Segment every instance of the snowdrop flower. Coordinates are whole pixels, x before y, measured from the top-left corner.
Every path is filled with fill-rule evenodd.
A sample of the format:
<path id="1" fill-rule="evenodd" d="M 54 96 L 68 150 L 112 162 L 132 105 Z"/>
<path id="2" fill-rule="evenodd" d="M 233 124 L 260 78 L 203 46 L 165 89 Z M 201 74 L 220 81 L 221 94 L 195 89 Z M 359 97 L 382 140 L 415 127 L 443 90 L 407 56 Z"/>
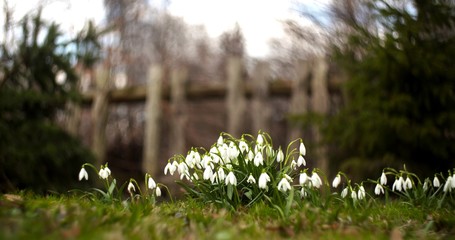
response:
<path id="1" fill-rule="evenodd" d="M 172 176 L 177 169 L 178 163 L 175 161 L 171 162 L 173 163 L 167 162 L 169 163 L 165 166 L 164 171 L 164 173 L 166 176 L 169 171 L 170 176 L 171 174 Z"/>
<path id="2" fill-rule="evenodd" d="M 254 160 L 254 164 L 257 168 L 259 165 L 263 165 L 263 158 L 262 153 L 258 152 L 255 157 Z"/>
<path id="3" fill-rule="evenodd" d="M 159 197 L 161 196 L 161 191 L 160 187 L 157 186 L 155 192 L 156 196 Z"/>
<path id="4" fill-rule="evenodd" d="M 303 165 L 304 166 L 306 166 L 306 162 L 303 156 L 301 155 L 299 155 L 297 162 L 297 166 L 299 167 Z"/>
<path id="5" fill-rule="evenodd" d="M 258 134 L 257 141 L 256 139 L 257 145 L 261 145 L 262 146 L 264 141 L 262 135 L 260 134 Z"/>
<path id="6" fill-rule="evenodd" d="M 195 171 L 192 176 L 192 179 L 195 180 L 199 180 L 199 177 L 197 173 Z"/>
<path id="7" fill-rule="evenodd" d="M 224 140 L 222 136 L 220 135 L 218 139 L 217 140 L 217 145 L 219 146 L 223 145 Z"/>
<path id="8" fill-rule="evenodd" d="M 208 180 L 212 178 L 213 174 L 213 172 L 210 166 L 209 166 L 206 168 L 205 169 L 203 173 L 203 178 L 204 180 Z"/>
<path id="9" fill-rule="evenodd" d="M 247 182 L 251 184 L 255 184 L 256 182 L 255 178 L 251 175 L 253 174 L 250 174 L 247 180 Z"/>
<path id="10" fill-rule="evenodd" d="M 445 192 L 449 191 L 450 193 L 452 189 L 452 176 L 449 176 L 446 180 L 446 181 L 444 185 L 443 191 Z"/>
<path id="11" fill-rule="evenodd" d="M 423 187 L 424 192 L 428 190 L 428 181 L 425 181 Z"/>
<path id="12" fill-rule="evenodd" d="M 267 189 L 267 184 L 270 180 L 270 178 L 266 172 L 263 172 L 260 176 L 258 181 L 258 185 L 260 189 Z"/>
<path id="13" fill-rule="evenodd" d="M 230 172 L 229 172 L 225 179 L 225 184 L 228 185 L 230 184 L 236 186 L 237 184 L 237 180 L 235 176 L 232 171 Z"/>
<path id="14" fill-rule="evenodd" d="M 364 199 L 366 195 L 365 190 L 363 186 L 360 186 L 360 187 L 357 194 L 358 199 L 360 200 Z"/>
<path id="15" fill-rule="evenodd" d="M 316 188 L 320 188 L 321 185 L 322 187 L 322 181 L 319 176 L 316 172 L 313 172 L 311 178 L 312 185 Z"/>
<path id="16" fill-rule="evenodd" d="M 156 183 L 153 178 L 149 176 L 148 181 L 148 187 L 149 189 L 153 189 L 156 188 L 157 184 L 156 186 Z"/>
<path id="17" fill-rule="evenodd" d="M 300 155 L 305 156 L 306 154 L 306 149 L 304 144 L 302 143 L 304 142 L 300 142 L 300 143 L 299 149 Z"/>
<path id="18" fill-rule="evenodd" d="M 341 197 L 344 198 L 347 196 L 348 192 L 348 187 L 347 187 L 343 189 L 341 193 Z"/>
<path id="19" fill-rule="evenodd" d="M 400 192 L 403 190 L 404 180 L 401 176 L 400 178 L 396 179 L 394 183 L 393 182 L 392 191 L 395 191 L 395 189 Z"/>
<path id="20" fill-rule="evenodd" d="M 374 191 L 376 195 L 384 194 L 384 189 L 381 184 L 377 184 Z"/>
<path id="21" fill-rule="evenodd" d="M 104 166 L 105 171 L 109 177 L 111 174 L 111 170 L 107 167 L 107 163 L 105 167 Z"/>
<path id="22" fill-rule="evenodd" d="M 283 177 L 280 182 L 279 182 L 277 187 L 279 191 L 285 192 L 291 189 L 291 186 L 288 179 L 285 177 Z"/>
<path id="23" fill-rule="evenodd" d="M 79 173 L 79 181 L 80 181 L 85 178 L 87 181 L 88 179 L 88 174 L 84 167 L 82 167 Z"/>
<path id="24" fill-rule="evenodd" d="M 239 148 L 242 153 L 245 153 L 249 151 L 249 148 L 246 142 L 242 140 L 239 142 Z"/>
<path id="25" fill-rule="evenodd" d="M 386 185 L 387 183 L 387 178 L 384 172 L 382 172 L 382 174 L 380 178 L 380 184 L 382 185 Z"/>
<path id="26" fill-rule="evenodd" d="M 108 178 L 110 174 L 110 170 L 106 167 L 105 167 L 101 169 L 100 170 L 98 174 L 99 174 L 99 175 L 102 179 L 106 179 Z"/>
<path id="27" fill-rule="evenodd" d="M 304 172 L 300 174 L 299 179 L 299 183 L 302 187 L 309 179 L 308 174 L 307 176 L 306 172 Z"/>
<path id="28" fill-rule="evenodd" d="M 130 181 L 127 187 L 128 192 L 131 194 L 136 191 L 135 188 L 134 184 Z"/>
<path id="29" fill-rule="evenodd" d="M 437 177 L 436 175 L 433 180 L 433 186 L 437 188 L 440 187 L 440 182 L 438 178 Z"/>
<path id="30" fill-rule="evenodd" d="M 254 153 L 252 153 L 254 152 L 250 150 L 248 153 L 248 155 L 246 159 L 247 159 L 247 163 L 249 161 L 253 161 L 255 157 Z"/>
<path id="31" fill-rule="evenodd" d="M 210 155 L 206 155 L 208 154 L 204 155 L 201 161 L 201 164 L 204 169 L 210 166 L 213 170 L 212 156 L 211 158 Z"/>
<path id="32" fill-rule="evenodd" d="M 292 160 L 290 165 L 291 169 L 296 170 L 297 168 L 297 164 L 295 160 L 294 159 Z"/>
<path id="33" fill-rule="evenodd" d="M 341 177 L 340 174 L 337 174 L 337 175 L 334 179 L 332 183 L 332 187 L 335 188 L 337 188 L 341 181 Z"/>
<path id="34" fill-rule="evenodd" d="M 403 185 L 405 190 L 408 189 L 412 189 L 412 183 L 409 177 L 407 177 L 404 183 L 404 185 Z"/>
<path id="35" fill-rule="evenodd" d="M 220 167 L 217 172 L 218 177 L 220 181 L 223 181 L 226 177 L 225 173 L 222 167 Z"/>
<path id="36" fill-rule="evenodd" d="M 278 151 L 277 155 L 277 159 L 276 159 L 278 163 L 282 162 L 284 159 L 284 155 L 281 149 L 281 147 Z"/>
<path id="37" fill-rule="evenodd" d="M 228 149 L 228 156 L 231 161 L 237 158 L 240 153 L 239 151 L 233 142 L 231 142 Z"/>
<path id="38" fill-rule="evenodd" d="M 355 191 L 351 191 L 351 198 L 355 200 L 357 200 L 357 193 Z"/>
<path id="39" fill-rule="evenodd" d="M 182 178 L 186 177 L 188 181 L 189 179 L 189 170 L 187 164 L 184 162 L 180 162 L 182 163 L 178 164 L 177 168 L 178 172 L 180 175 L 180 179 L 184 179 Z"/>
<path id="40" fill-rule="evenodd" d="M 302 186 L 301 191 L 301 198 L 303 198 L 307 197 L 308 194 Z"/>

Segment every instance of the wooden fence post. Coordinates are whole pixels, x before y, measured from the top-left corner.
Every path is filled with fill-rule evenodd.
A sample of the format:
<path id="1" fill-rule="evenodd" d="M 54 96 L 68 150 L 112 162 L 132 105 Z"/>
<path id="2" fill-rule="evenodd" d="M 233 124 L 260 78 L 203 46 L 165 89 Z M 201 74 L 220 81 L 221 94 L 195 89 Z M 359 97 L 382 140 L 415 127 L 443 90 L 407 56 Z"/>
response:
<path id="1" fill-rule="evenodd" d="M 237 57 L 232 57 L 228 59 L 227 66 L 227 97 L 226 101 L 227 107 L 227 120 L 228 118 L 227 129 L 228 133 L 235 137 L 240 137 L 244 121 L 246 107 L 245 84 L 243 77 L 243 63 L 241 58 Z"/>
<path id="2" fill-rule="evenodd" d="M 312 93 L 312 111 L 324 117 L 327 116 L 329 109 L 329 101 L 328 82 L 327 77 L 328 65 L 325 58 L 316 59 L 313 74 L 313 79 L 311 83 Z M 319 126 L 314 126 L 313 129 L 314 142 L 316 143 L 317 167 L 323 171 L 328 177 L 329 175 L 328 160 L 327 155 L 327 151 L 326 146 L 321 144 L 322 138 Z"/>
<path id="3" fill-rule="evenodd" d="M 169 141 L 169 145 L 171 150 L 171 155 L 178 154 L 182 154 L 185 149 L 185 126 L 187 119 L 186 113 L 185 113 L 186 91 L 185 87 L 187 79 L 188 73 L 186 68 L 179 68 L 172 71 L 171 76 L 171 89 L 170 87 L 171 95 L 171 119 L 172 123 L 171 128 L 171 136 Z"/>
<path id="4" fill-rule="evenodd" d="M 157 65 L 150 66 L 147 84 L 147 97 L 145 107 L 145 128 L 143 150 L 142 170 L 146 173 L 148 173 L 155 177 L 157 173 L 158 165 L 158 160 L 160 148 L 160 129 L 161 107 L 162 80 L 163 74 L 163 70 L 161 66 Z"/>
<path id="5" fill-rule="evenodd" d="M 96 92 L 92 109 L 93 133 L 92 150 L 96 158 L 96 166 L 99 166 L 105 162 L 106 150 L 106 136 L 105 131 L 107 123 L 108 111 L 108 105 L 109 107 L 108 99 L 109 81 L 108 83 L 110 69 L 103 66 L 98 66 L 96 73 Z"/>
<path id="6" fill-rule="evenodd" d="M 265 131 L 269 131 L 270 120 L 270 116 L 271 112 L 269 107 L 267 103 L 269 98 L 269 77 L 270 71 L 268 62 L 260 61 L 256 65 L 252 81 L 252 120 L 254 133 L 260 130 Z"/>
<path id="7" fill-rule="evenodd" d="M 292 90 L 291 94 L 289 114 L 293 115 L 297 115 L 304 114 L 308 112 L 308 84 L 310 73 L 310 62 L 305 61 L 298 62 L 297 74 L 297 78 L 293 82 Z M 303 127 L 291 124 L 288 131 L 289 131 L 288 135 L 290 140 L 292 140 L 303 137 Z"/>

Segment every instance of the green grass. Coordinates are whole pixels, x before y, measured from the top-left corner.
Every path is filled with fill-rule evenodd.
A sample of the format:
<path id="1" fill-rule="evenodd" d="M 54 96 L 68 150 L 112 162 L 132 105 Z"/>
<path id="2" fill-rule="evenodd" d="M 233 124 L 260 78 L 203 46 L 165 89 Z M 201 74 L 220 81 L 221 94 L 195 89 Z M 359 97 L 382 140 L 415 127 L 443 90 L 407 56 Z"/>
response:
<path id="1" fill-rule="evenodd" d="M 370 202 L 361 207 L 356 208 L 343 204 L 338 204 L 334 201 L 327 206 L 316 206 L 308 204 L 293 208 L 288 217 L 283 218 L 276 209 L 260 203 L 250 208 L 241 208 L 235 211 L 231 211 L 211 205 L 203 204 L 194 200 L 181 200 L 174 203 L 161 202 L 154 205 L 147 203 L 109 203 L 71 195 L 40 196 L 24 193 L 16 195 L 1 195 L 0 200 L 0 239 L 261 239 L 285 239 L 289 238 L 308 239 L 388 239 L 401 239 L 453 239 L 455 235 L 455 208 L 451 207 L 447 208 L 433 209 L 420 206 L 414 206 L 401 202 Z"/>

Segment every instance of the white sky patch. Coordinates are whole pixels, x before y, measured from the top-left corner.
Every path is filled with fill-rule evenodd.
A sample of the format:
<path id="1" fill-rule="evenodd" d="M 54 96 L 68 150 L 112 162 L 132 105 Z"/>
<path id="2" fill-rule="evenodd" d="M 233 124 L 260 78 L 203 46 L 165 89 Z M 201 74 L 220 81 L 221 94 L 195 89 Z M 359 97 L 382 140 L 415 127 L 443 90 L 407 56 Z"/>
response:
<path id="1" fill-rule="evenodd" d="M 218 37 L 227 30 L 233 29 L 236 23 L 240 25 L 246 40 L 246 47 L 248 54 L 257 57 L 265 56 L 268 52 L 268 41 L 272 38 L 278 38 L 284 36 L 281 21 L 295 17 L 296 13 L 291 10 L 291 1 L 279 0 L 232 0 L 228 1 L 220 0 L 173 0 L 169 6 L 168 10 L 174 15 L 183 17 L 186 22 L 190 24 L 198 24 L 205 25 L 209 36 L 214 38 Z"/>
<path id="2" fill-rule="evenodd" d="M 201 25 L 205 26 L 210 37 L 215 38 L 219 37 L 224 31 L 233 29 L 236 23 L 240 25 L 246 40 L 246 50 L 248 54 L 254 57 L 265 57 L 269 52 L 269 42 L 271 38 L 284 38 L 284 34 L 281 21 L 289 19 L 293 19 L 304 24 L 308 22 L 299 16 L 294 4 L 298 2 L 302 3 L 310 8 L 319 8 L 324 5 L 327 5 L 332 0 L 218 0 L 171 0 L 167 8 L 171 14 L 182 17 L 188 24 Z M 59 23 L 62 31 L 71 36 L 73 36 L 82 29 L 88 20 L 92 20 L 98 25 L 102 24 L 104 19 L 105 13 L 102 0 L 10 0 L 9 5 L 15 10 L 14 20 L 18 20 L 26 14 L 34 10 L 39 3 L 47 2 L 42 14 L 44 19 L 51 20 Z M 0 7 L 3 7 L 3 1 L 0 1 Z M 3 23 L 3 11 L 0 15 Z M 154 5 L 159 4 L 155 1 Z"/>

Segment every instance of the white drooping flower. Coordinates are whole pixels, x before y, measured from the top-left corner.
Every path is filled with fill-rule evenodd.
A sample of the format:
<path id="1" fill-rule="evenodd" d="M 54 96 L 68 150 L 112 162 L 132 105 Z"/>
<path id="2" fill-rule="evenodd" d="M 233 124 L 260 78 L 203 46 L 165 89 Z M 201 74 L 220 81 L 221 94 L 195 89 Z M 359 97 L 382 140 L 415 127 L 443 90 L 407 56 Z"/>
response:
<path id="1" fill-rule="evenodd" d="M 316 188 L 320 188 L 322 185 L 323 184 L 322 181 L 319 176 L 316 172 L 313 172 L 311 178 L 312 185 Z"/>
<path id="2" fill-rule="evenodd" d="M 254 160 L 255 156 L 253 152 L 253 151 L 250 150 L 248 153 L 247 159 L 246 157 L 247 162 L 252 161 Z"/>
<path id="3" fill-rule="evenodd" d="M 168 172 L 172 176 L 177 169 L 178 163 L 175 161 L 171 162 L 173 163 L 169 162 L 168 162 L 164 169 L 164 173 L 166 176 Z"/>
<path id="4" fill-rule="evenodd" d="M 446 192 L 451 192 L 452 188 L 452 176 L 449 176 L 446 180 L 445 184 L 444 185 L 443 191 Z"/>
<path id="5" fill-rule="evenodd" d="M 377 184 L 374 191 L 376 195 L 384 194 L 384 189 L 381 184 Z"/>
<path id="6" fill-rule="evenodd" d="M 307 197 L 308 194 L 306 190 L 305 192 L 305 188 L 302 187 L 301 190 L 301 198 L 303 198 Z"/>
<path id="7" fill-rule="evenodd" d="M 360 186 L 357 194 L 358 199 L 360 200 L 364 199 L 366 195 L 365 190 L 363 186 Z"/>
<path id="8" fill-rule="evenodd" d="M 222 167 L 220 167 L 217 172 L 217 176 L 219 180 L 220 181 L 224 181 L 226 177 L 226 175 Z"/>
<path id="9" fill-rule="evenodd" d="M 263 172 L 260 176 L 258 181 L 258 185 L 260 189 L 267 189 L 267 184 L 270 180 L 270 178 L 267 173 Z"/>
<path id="10" fill-rule="evenodd" d="M 230 185 L 236 186 L 237 184 L 237 180 L 233 172 L 231 172 L 233 171 L 229 172 L 225 179 L 225 184 L 227 185 L 231 184 Z"/>
<path id="11" fill-rule="evenodd" d="M 82 167 L 79 173 L 79 181 L 80 181 L 85 178 L 87 181 L 88 179 L 88 174 L 84 167 Z"/>
<path id="12" fill-rule="evenodd" d="M 303 165 L 304 166 L 306 166 L 306 162 L 303 156 L 301 155 L 299 155 L 297 162 L 297 166 L 299 167 Z"/>
<path id="13" fill-rule="evenodd" d="M 337 175 L 334 179 L 332 183 L 332 187 L 335 188 L 337 188 L 341 181 L 341 177 L 340 174 L 337 174 Z"/>
<path id="14" fill-rule="evenodd" d="M 161 196 L 161 191 L 160 187 L 157 186 L 155 192 L 156 196 L 159 197 Z"/>
<path id="15" fill-rule="evenodd" d="M 207 166 L 204 171 L 203 174 L 203 179 L 206 180 L 210 180 L 212 178 L 213 174 L 212 168 L 209 166 Z"/>
<path id="16" fill-rule="evenodd" d="M 277 157 L 276 161 L 279 163 L 283 161 L 284 159 L 284 155 L 281 149 L 281 148 L 278 150 Z"/>
<path id="17" fill-rule="evenodd" d="M 307 184 L 307 182 L 309 179 L 308 174 L 307 176 L 306 172 L 304 172 L 300 174 L 299 179 L 299 183 L 302 187 L 306 182 Z"/>
<path id="18" fill-rule="evenodd" d="M 426 180 L 423 185 L 423 187 L 422 187 L 424 192 L 425 192 L 429 189 L 428 188 L 429 183 L 427 182 L 430 182 Z"/>
<path id="19" fill-rule="evenodd" d="M 263 165 L 263 157 L 261 152 L 258 152 L 255 156 L 254 160 L 254 164 L 257 168 L 259 165 Z"/>
<path id="20" fill-rule="evenodd" d="M 221 145 L 223 146 L 218 147 L 218 150 L 220 154 L 222 162 L 223 160 L 225 164 L 230 162 L 229 156 L 229 152 L 228 154 L 229 149 L 228 145 L 224 143 L 224 144 Z"/>
<path id="21" fill-rule="evenodd" d="M 156 186 L 156 183 L 153 178 L 149 176 L 148 181 L 148 187 L 149 189 L 153 189 L 156 188 L 157 184 Z"/>
<path id="22" fill-rule="evenodd" d="M 299 151 L 300 155 L 305 156 L 306 154 L 306 149 L 304 144 L 302 143 L 304 142 L 300 142 Z"/>
<path id="23" fill-rule="evenodd" d="M 207 154 L 202 157 L 201 164 L 204 169 L 210 166 L 213 169 L 212 157 L 209 155 Z"/>
<path id="24" fill-rule="evenodd" d="M 111 170 L 107 167 L 107 163 L 105 167 L 104 166 L 105 171 L 107 174 L 107 176 L 110 176 L 111 174 Z"/>
<path id="25" fill-rule="evenodd" d="M 102 179 L 106 179 L 108 178 L 110 174 L 110 170 L 106 167 L 102 168 L 101 168 L 98 174 L 99 174 L 99 175 Z"/>
<path id="26" fill-rule="evenodd" d="M 180 165 L 179 163 L 177 168 L 179 175 L 180 173 L 180 179 L 184 179 L 182 178 L 186 177 L 188 181 L 189 179 L 189 171 L 188 167 L 185 162 L 181 162 Z"/>
<path id="27" fill-rule="evenodd" d="M 295 160 L 293 159 L 291 162 L 290 167 L 291 169 L 296 170 L 297 168 L 297 164 Z"/>
<path id="28" fill-rule="evenodd" d="M 357 200 L 357 195 L 356 191 L 351 191 L 351 198 L 355 200 Z"/>
<path id="29" fill-rule="evenodd" d="M 217 145 L 219 146 L 223 145 L 224 140 L 222 136 L 220 135 L 218 139 L 217 140 Z"/>
<path id="30" fill-rule="evenodd" d="M 238 156 L 240 153 L 240 152 L 237 148 L 233 142 L 231 142 L 228 149 L 228 156 L 231 161 L 235 160 Z"/>
<path id="31" fill-rule="evenodd" d="M 247 153 L 249 150 L 248 144 L 243 140 L 242 139 L 239 143 L 239 148 L 242 153 Z"/>
<path id="32" fill-rule="evenodd" d="M 256 139 L 257 145 L 258 145 L 262 146 L 264 142 L 262 135 L 263 134 L 258 134 L 257 141 Z"/>
<path id="33" fill-rule="evenodd" d="M 291 186 L 289 180 L 288 181 L 287 177 L 283 177 L 280 182 L 279 182 L 277 187 L 279 191 L 285 192 L 291 189 Z"/>
<path id="34" fill-rule="evenodd" d="M 387 178 L 384 172 L 382 172 L 380 179 L 380 184 L 382 185 L 386 185 L 387 183 Z"/>
<path id="35" fill-rule="evenodd" d="M 401 177 L 397 179 L 395 179 L 395 181 L 392 186 L 392 191 L 395 191 L 395 189 L 400 192 L 401 192 L 403 187 L 404 181 L 402 177 Z"/>
<path id="36" fill-rule="evenodd" d="M 347 187 L 343 189 L 341 193 L 341 197 L 344 198 L 347 196 L 349 188 L 348 190 L 348 187 Z"/>
<path id="37" fill-rule="evenodd" d="M 197 172 L 194 172 L 192 176 L 192 180 L 199 180 L 199 176 L 198 176 Z"/>
<path id="38" fill-rule="evenodd" d="M 437 177 L 436 175 L 433 180 L 433 186 L 437 188 L 440 187 L 440 182 L 438 178 Z"/>
<path id="39" fill-rule="evenodd" d="M 130 181 L 127 187 L 128 192 L 131 194 L 136 191 L 135 188 L 134 184 Z"/>
<path id="40" fill-rule="evenodd" d="M 405 189 L 404 187 L 405 191 L 407 189 L 412 189 L 412 183 L 409 177 L 407 177 L 404 183 Z"/>
<path id="41" fill-rule="evenodd" d="M 253 174 L 250 174 L 247 180 L 247 182 L 251 184 L 255 184 L 256 182 L 255 178 L 251 175 Z"/>

